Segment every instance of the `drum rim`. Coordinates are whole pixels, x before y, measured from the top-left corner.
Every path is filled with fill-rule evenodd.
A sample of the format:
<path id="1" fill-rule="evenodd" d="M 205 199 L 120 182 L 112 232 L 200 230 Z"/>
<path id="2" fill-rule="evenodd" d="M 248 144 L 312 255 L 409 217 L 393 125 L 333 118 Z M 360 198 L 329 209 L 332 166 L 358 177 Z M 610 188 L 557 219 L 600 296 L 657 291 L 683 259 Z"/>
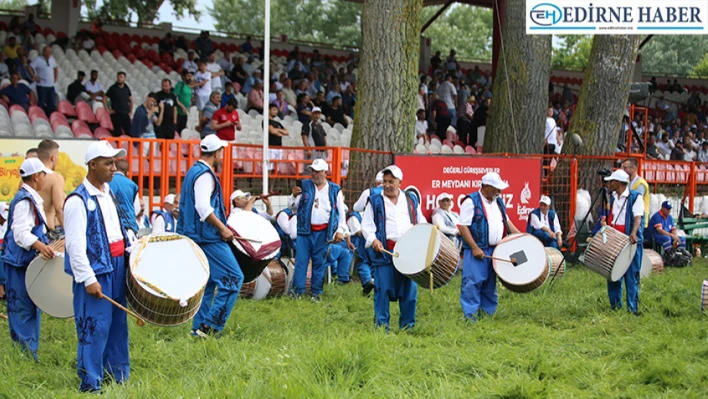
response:
<path id="1" fill-rule="evenodd" d="M 39 306 L 38 302 L 43 302 L 42 300 L 38 300 L 36 290 L 32 290 L 32 288 L 27 286 L 27 278 L 31 276 L 29 273 L 31 268 L 33 270 L 41 266 L 42 270 L 52 263 L 58 263 L 58 266 L 49 266 L 52 267 L 59 267 L 63 275 L 65 275 L 73 282 L 73 278 L 64 272 L 64 255 L 60 256 L 56 256 L 52 259 L 44 259 L 40 256 L 38 256 L 30 262 L 27 268 L 25 276 L 25 285 L 27 293 L 31 300 L 42 312 L 54 318 L 65 319 L 74 317 L 73 300 L 73 291 L 72 294 L 72 299 L 69 303 L 69 307 L 71 314 L 67 316 L 64 315 L 58 316 L 51 313 Z M 40 272 L 35 277 L 32 284 L 36 281 L 39 276 Z"/>
<path id="2" fill-rule="evenodd" d="M 441 251 L 442 245 L 441 238 L 442 232 L 433 225 L 431 224 L 424 223 L 415 225 L 410 228 L 399 238 L 394 247 L 394 253 L 399 253 L 399 257 L 393 257 L 393 265 L 397 271 L 405 276 L 411 276 L 426 271 L 431 265 L 424 264 L 423 268 L 419 270 L 411 271 L 406 270 L 404 273 L 398 266 L 399 263 L 403 263 L 404 259 L 402 258 L 403 252 L 399 250 L 399 246 L 408 234 L 416 229 L 422 231 L 425 227 L 432 235 L 435 231 L 435 242 L 433 262 L 437 258 Z M 427 241 L 424 246 L 427 251 Z M 404 254 L 408 256 L 408 253 Z"/>

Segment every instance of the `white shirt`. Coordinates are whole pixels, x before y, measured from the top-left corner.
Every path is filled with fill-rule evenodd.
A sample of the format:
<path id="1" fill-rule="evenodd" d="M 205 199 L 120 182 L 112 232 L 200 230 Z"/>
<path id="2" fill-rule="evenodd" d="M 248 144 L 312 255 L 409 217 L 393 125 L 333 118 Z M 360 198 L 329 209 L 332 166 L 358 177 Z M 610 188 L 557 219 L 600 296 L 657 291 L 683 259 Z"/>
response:
<path id="1" fill-rule="evenodd" d="M 531 214 L 531 226 L 535 229 L 542 229 L 544 226 L 550 229 L 550 224 L 549 220 L 548 215 L 541 212 L 541 220 L 535 214 Z M 557 233 L 561 233 L 561 226 L 560 226 L 558 214 L 557 213 L 554 222 L 554 231 Z"/>
<path id="2" fill-rule="evenodd" d="M 627 202 L 629 194 L 629 188 L 626 188 L 624 192 L 620 195 L 618 200 L 617 194 L 613 192 L 614 201 L 612 207 L 612 224 L 618 224 L 623 225 L 625 222 L 626 214 Z M 637 196 L 636 200 L 632 206 L 632 210 L 634 217 L 644 215 L 644 204 L 641 196 Z M 628 229 L 629 225 L 624 228 Z M 627 232 L 631 234 L 631 231 Z"/>
<path id="3" fill-rule="evenodd" d="M 329 199 L 329 183 L 327 180 L 322 189 L 318 189 L 315 185 L 315 196 L 314 200 L 315 204 L 312 209 L 311 216 L 311 223 L 316 225 L 329 223 L 330 215 L 332 210 L 332 206 Z M 339 224 L 338 228 L 343 229 L 346 227 L 346 216 L 343 192 L 340 191 L 337 196 L 337 205 L 339 213 Z M 298 208 L 300 207 L 301 200 L 296 203 Z"/>
<path id="4" fill-rule="evenodd" d="M 66 251 L 69 257 L 74 278 L 77 283 L 83 283 L 86 287 L 97 281 L 86 254 L 88 245 L 86 237 L 87 223 L 87 212 L 83 200 L 78 196 L 71 196 L 66 200 L 64 208 L 65 225 Z M 109 185 L 105 183 L 101 191 L 85 179 L 82 184 L 86 187 L 89 195 L 97 197 L 109 243 L 114 243 L 123 240 L 123 235 L 120 228 L 120 222 L 115 202 L 111 198 Z M 91 202 L 87 206 L 92 207 Z"/>
<path id="5" fill-rule="evenodd" d="M 200 83 L 204 81 L 209 82 L 201 86 L 196 88 L 196 94 L 203 97 L 211 95 L 212 90 L 212 86 L 211 82 L 212 78 L 211 74 L 208 70 L 204 73 L 197 71 L 194 75 L 194 79 L 196 83 Z"/>
<path id="6" fill-rule="evenodd" d="M 495 246 L 503 237 L 504 227 L 502 214 L 500 209 L 495 200 L 489 201 L 480 193 L 480 197 L 482 201 L 488 222 L 489 227 L 488 242 L 489 246 Z M 459 225 L 470 226 L 472 223 L 475 211 L 475 207 L 473 201 L 467 197 L 461 205 Z"/>
<path id="7" fill-rule="evenodd" d="M 194 186 L 195 208 L 200 217 L 200 221 L 204 222 L 211 213 L 215 211 L 211 204 L 211 196 L 215 189 L 215 181 L 211 174 L 207 172 L 201 175 L 196 181 Z M 198 160 L 206 165 L 211 169 L 211 166 L 203 160 Z"/>
<path id="8" fill-rule="evenodd" d="M 191 61 L 187 59 L 187 60 L 184 61 L 182 65 L 182 68 L 187 70 L 193 73 L 193 74 L 198 70 L 198 66 L 196 62 L 195 61 Z"/>
<path id="9" fill-rule="evenodd" d="M 656 144 L 662 155 L 670 155 L 672 148 L 670 144 L 670 141 L 665 143 L 662 141 L 660 141 L 656 143 Z"/>
<path id="10" fill-rule="evenodd" d="M 428 122 L 424 120 L 422 121 L 417 119 L 416 124 L 415 130 L 416 132 L 416 136 L 424 135 L 427 133 L 428 127 Z"/>
<path id="11" fill-rule="evenodd" d="M 355 235 L 360 232 L 362 228 L 361 224 L 357 218 L 353 216 L 352 216 L 348 218 L 347 222 L 347 226 L 349 230 L 351 235 Z"/>
<path id="12" fill-rule="evenodd" d="M 433 214 L 432 221 L 435 226 L 444 234 L 449 235 L 459 235 L 459 231 L 457 227 L 459 223 L 459 216 L 454 212 L 446 211 L 440 208 Z M 451 220 L 454 227 L 450 227 L 445 223 Z"/>
<path id="13" fill-rule="evenodd" d="M 56 61 L 53 56 L 50 56 L 49 60 L 45 59 L 43 56 L 39 56 L 32 61 L 31 66 L 35 69 L 36 74 L 41 80 L 36 84 L 41 87 L 54 87 L 55 81 L 54 75 L 54 71 L 57 67 Z"/>
<path id="14" fill-rule="evenodd" d="M 266 212 L 260 209 L 259 209 L 254 206 L 252 209 L 255 210 L 258 215 L 264 218 L 269 221 L 275 220 L 274 219 L 274 217 L 270 215 Z M 230 219 L 235 215 L 245 210 L 242 208 L 237 207 L 233 206 L 229 218 Z"/>
<path id="15" fill-rule="evenodd" d="M 445 81 L 438 86 L 437 93 L 439 96 L 440 100 L 444 101 L 449 109 L 456 109 L 454 98 L 457 95 L 457 91 L 454 85 L 451 82 Z"/>
<path id="16" fill-rule="evenodd" d="M 386 218 L 385 224 L 386 234 L 386 239 L 397 242 L 413 225 L 411 222 L 408 207 L 408 203 L 405 193 L 400 189 L 396 205 L 387 197 L 382 193 L 376 195 L 382 195 L 384 199 L 384 203 Z M 377 238 L 376 236 L 377 228 L 374 219 L 374 213 L 372 205 L 369 203 L 366 207 L 362 221 L 362 234 L 366 239 L 365 247 L 369 248 Z M 416 209 L 417 217 L 419 223 L 428 223 L 423 215 L 420 206 Z M 382 243 L 385 247 L 387 243 Z"/>
<path id="17" fill-rule="evenodd" d="M 297 238 L 297 216 L 293 214 L 293 217 L 289 217 L 285 212 L 280 212 L 277 216 L 276 221 L 278 225 L 282 229 L 284 233 L 294 240 Z"/>
<path id="18" fill-rule="evenodd" d="M 211 87 L 212 91 L 216 89 L 220 89 L 222 88 L 221 81 L 221 77 L 219 76 L 216 77 L 212 76 L 211 81 Z M 223 70 L 222 69 L 217 63 L 207 63 L 206 67 L 207 71 L 208 72 L 217 73 Z M 204 85 L 207 86 L 209 85 Z"/>
<path id="19" fill-rule="evenodd" d="M 695 160 L 697 155 L 695 151 L 688 149 L 685 152 L 684 157 L 684 161 L 693 161 Z"/>
<path id="20" fill-rule="evenodd" d="M 165 225 L 165 218 L 160 214 L 156 213 L 153 215 L 152 222 L 152 233 L 163 233 L 167 231 L 167 227 Z M 168 212 L 167 210 L 163 208 L 162 211 L 164 212 Z M 175 226 L 170 225 L 170 229 L 171 229 Z"/>
<path id="21" fill-rule="evenodd" d="M 557 126 L 555 121 L 552 117 L 547 117 L 546 122 L 546 126 L 544 140 L 547 140 L 548 145 L 554 145 L 558 146 L 557 132 L 556 128 Z"/>
<path id="22" fill-rule="evenodd" d="M 86 91 L 91 94 L 100 92 L 104 90 L 101 84 L 97 79 L 95 83 L 93 83 L 89 80 L 90 81 L 86 82 L 85 87 Z M 98 101 L 102 101 L 102 96 L 97 96 L 95 99 Z"/>
<path id="23" fill-rule="evenodd" d="M 365 210 L 369 196 L 370 196 L 370 189 L 365 189 L 361 194 L 359 198 L 353 206 L 352 209 L 357 212 L 363 213 Z"/>
<path id="24" fill-rule="evenodd" d="M 10 227 L 14 234 L 15 244 L 28 251 L 39 238 L 32 233 L 32 229 L 36 226 L 35 219 L 35 211 L 29 200 L 24 200 L 18 202 L 15 206 L 13 214 L 13 223 Z M 29 192 L 35 202 L 42 219 L 46 221 L 42 198 L 33 188 L 23 182 L 22 187 Z M 42 230 L 46 235 L 46 224 Z"/>

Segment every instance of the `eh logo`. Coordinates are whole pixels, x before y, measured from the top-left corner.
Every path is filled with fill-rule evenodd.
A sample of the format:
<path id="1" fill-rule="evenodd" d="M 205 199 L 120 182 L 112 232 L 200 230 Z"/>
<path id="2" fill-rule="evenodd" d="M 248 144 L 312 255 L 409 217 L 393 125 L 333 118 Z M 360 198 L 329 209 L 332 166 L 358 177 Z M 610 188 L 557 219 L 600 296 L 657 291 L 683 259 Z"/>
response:
<path id="1" fill-rule="evenodd" d="M 541 3 L 532 8 L 530 12 L 530 17 L 533 22 L 537 25 L 544 26 L 551 26 L 561 21 L 562 17 L 562 13 L 561 9 L 557 6 L 553 4 L 547 3 Z"/>

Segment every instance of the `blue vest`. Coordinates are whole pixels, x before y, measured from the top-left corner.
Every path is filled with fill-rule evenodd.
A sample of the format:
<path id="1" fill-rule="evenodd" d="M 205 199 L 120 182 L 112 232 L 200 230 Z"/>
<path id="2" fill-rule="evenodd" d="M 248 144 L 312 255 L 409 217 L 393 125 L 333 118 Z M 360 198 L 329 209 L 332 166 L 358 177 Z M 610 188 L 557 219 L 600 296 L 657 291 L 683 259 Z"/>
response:
<path id="1" fill-rule="evenodd" d="M 537 229 L 534 229 L 531 224 L 531 216 L 535 214 L 540 221 L 541 219 L 541 212 L 540 208 L 535 208 L 529 215 L 527 221 L 527 225 L 526 232 L 530 234 L 534 234 Z M 555 233 L 555 219 L 556 215 L 553 210 L 549 210 L 548 212 L 549 226 L 550 230 Z"/>
<path id="2" fill-rule="evenodd" d="M 116 198 L 120 210 L 119 215 L 122 225 L 136 233 L 139 229 L 135 214 L 134 201 L 139 189 L 136 183 L 121 173 L 115 173 L 109 185 Z"/>
<path id="3" fill-rule="evenodd" d="M 285 250 L 289 248 L 296 249 L 295 243 L 292 239 L 289 234 L 286 234 L 277 222 L 277 219 L 280 213 L 284 213 L 288 215 L 289 219 L 295 215 L 293 211 L 289 208 L 285 208 L 279 212 L 276 216 L 276 220 L 275 227 L 280 237 L 282 243 L 281 246 L 281 253 L 284 253 Z"/>
<path id="4" fill-rule="evenodd" d="M 480 192 L 475 192 L 467 196 L 466 200 L 472 200 L 475 208 L 471 224 L 468 227 L 474 240 L 480 249 L 485 249 L 489 247 L 489 226 L 488 221 L 482 201 L 482 197 Z M 506 233 L 507 221 L 506 208 L 502 199 L 499 196 L 496 201 L 501 211 L 504 226 L 503 228 Z M 467 249 L 471 249 L 467 242 L 463 240 L 463 248 Z"/>
<path id="5" fill-rule="evenodd" d="M 629 195 L 626 204 L 624 204 L 625 210 L 625 219 L 624 223 L 626 231 L 625 235 L 630 235 L 633 227 L 634 219 L 632 208 L 632 206 L 637 198 L 643 196 L 638 192 L 633 190 L 629 190 Z M 610 211 L 612 208 L 615 200 L 614 196 L 610 196 L 610 205 L 609 209 L 601 210 L 599 219 L 601 219 L 605 215 L 608 226 L 611 222 L 610 217 Z M 644 238 L 643 232 L 644 220 L 646 216 L 642 214 L 641 224 L 637 232 L 638 243 L 638 251 L 642 248 L 641 244 Z M 601 226 L 600 221 L 598 220 L 593 230 L 593 234 L 600 230 Z M 643 201 L 641 197 L 639 201 Z"/>
<path id="6" fill-rule="evenodd" d="M 101 208 L 99 206 L 97 197 L 90 195 L 85 185 L 81 184 L 78 188 L 67 197 L 67 200 L 73 196 L 77 196 L 82 200 L 86 211 L 87 217 L 86 242 L 87 242 L 86 254 L 90 265 L 96 275 L 108 273 L 113 271 L 113 266 L 111 261 L 112 257 Z M 69 256 L 65 256 L 64 268 L 66 273 L 73 276 Z M 121 229 L 124 239 L 124 243 L 127 248 L 127 232 L 121 220 Z M 116 203 L 116 207 L 120 206 Z"/>
<path id="7" fill-rule="evenodd" d="M 183 182 L 183 187 L 180 198 L 180 210 L 176 230 L 177 234 L 185 235 L 198 243 L 206 243 L 221 242 L 221 235 L 217 228 L 206 221 L 202 222 L 195 207 L 194 187 L 197 180 L 202 174 L 209 173 L 213 178 L 215 183 L 214 190 L 211 194 L 210 206 L 214 209 L 214 214 L 223 224 L 227 223 L 224 204 L 222 196 L 222 189 L 219 180 L 210 167 L 201 162 L 198 162 L 190 168 Z"/>
<path id="8" fill-rule="evenodd" d="M 143 218 L 143 223 L 145 228 L 147 228 L 151 227 L 151 224 L 149 219 L 147 215 L 144 215 Z"/>
<path id="9" fill-rule="evenodd" d="M 297 234 L 305 236 L 311 234 L 311 216 L 314 205 L 315 192 L 316 188 L 314 182 L 310 179 L 306 179 L 302 181 L 302 194 L 300 197 L 300 202 L 297 215 Z M 332 208 L 330 215 L 327 232 L 327 240 L 331 240 L 338 227 L 339 221 L 339 210 L 337 204 L 337 200 L 338 194 L 341 190 L 340 186 L 332 182 L 328 182 L 329 186 L 329 200 Z"/>
<path id="10" fill-rule="evenodd" d="M 350 239 L 356 248 L 356 253 L 358 257 L 362 259 L 365 263 L 369 264 L 370 263 L 372 248 L 365 248 L 366 239 L 362 236 L 358 235 L 352 235 Z M 361 225 L 362 219 L 362 215 L 358 212 L 353 211 L 348 214 L 348 218 L 355 217 Z"/>
<path id="11" fill-rule="evenodd" d="M 14 233 L 11 228 L 13 223 L 15 206 L 21 201 L 29 200 L 34 210 L 36 216 L 35 221 L 38 221 L 31 231 L 42 243 L 47 244 L 48 240 L 44 231 L 46 223 L 38 210 L 37 205 L 33 197 L 26 189 L 22 188 L 17 192 L 10 205 L 9 213 L 7 223 L 7 229 L 4 238 L 4 246 L 2 252 L 3 262 L 7 265 L 15 267 L 26 267 L 37 256 L 38 251 L 32 248 L 26 250 L 18 245 L 14 238 Z"/>
<path id="12" fill-rule="evenodd" d="M 385 247 L 387 242 L 385 225 L 386 223 L 386 218 L 383 190 L 374 193 L 369 197 L 369 201 L 372 207 L 373 212 L 374 222 L 377 226 L 376 237 Z M 411 192 L 405 194 L 406 200 L 408 207 L 409 215 L 412 225 L 418 224 L 417 210 L 419 206 L 418 198 Z M 372 266 L 382 266 L 392 264 L 392 259 L 390 255 L 371 250 L 369 253 Z"/>
<path id="13" fill-rule="evenodd" d="M 173 218 L 172 212 L 160 210 L 157 210 L 153 212 L 155 214 L 163 217 L 165 225 L 165 232 L 167 232 L 174 233 L 176 228 L 175 223 L 174 216 Z"/>

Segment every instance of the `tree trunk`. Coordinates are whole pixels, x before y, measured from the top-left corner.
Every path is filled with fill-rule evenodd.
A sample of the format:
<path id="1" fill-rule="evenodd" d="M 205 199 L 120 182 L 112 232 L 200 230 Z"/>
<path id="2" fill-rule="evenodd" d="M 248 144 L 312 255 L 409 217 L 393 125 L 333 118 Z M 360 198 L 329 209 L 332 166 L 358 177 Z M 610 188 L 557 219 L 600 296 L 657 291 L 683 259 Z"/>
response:
<path id="1" fill-rule="evenodd" d="M 543 147 L 546 114 L 548 103 L 548 85 L 550 73 L 552 40 L 550 35 L 527 35 L 525 31 L 525 2 L 521 0 L 506 0 L 504 9 L 501 53 L 498 59 L 499 66 L 494 78 L 493 89 L 494 96 L 491 103 L 485 136 L 484 153 L 512 152 L 517 153 L 540 153 Z"/>
<path id="2" fill-rule="evenodd" d="M 418 80 L 417 74 L 420 51 L 420 32 L 423 0 L 365 0 L 362 13 L 362 38 L 354 128 L 350 147 L 402 153 L 411 152 L 414 143 Z M 349 200 L 357 200 L 351 195 L 372 186 L 376 172 L 391 162 L 391 156 L 378 156 L 352 151 L 350 167 L 345 189 L 351 194 Z"/>

